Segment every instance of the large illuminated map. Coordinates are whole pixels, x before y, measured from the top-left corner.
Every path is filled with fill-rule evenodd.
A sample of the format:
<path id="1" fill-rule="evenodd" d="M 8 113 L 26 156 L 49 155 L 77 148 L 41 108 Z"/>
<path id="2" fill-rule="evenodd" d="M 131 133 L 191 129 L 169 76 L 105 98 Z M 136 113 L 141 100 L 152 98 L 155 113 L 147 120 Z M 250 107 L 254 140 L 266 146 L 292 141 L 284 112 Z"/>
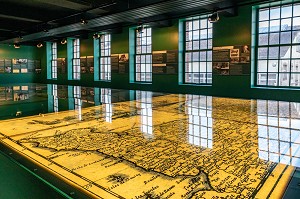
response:
<path id="1" fill-rule="evenodd" d="M 112 124 L 105 121 L 105 112 L 103 105 L 82 109 L 80 122 L 75 111 L 68 111 L 13 120 L 1 121 L 0 138 L 1 142 L 31 158 L 64 180 L 84 189 L 91 197 L 108 198 L 126 198 L 130 199 L 149 198 L 257 198 L 281 198 L 283 192 L 293 167 L 260 159 L 258 152 L 258 129 L 256 112 L 250 109 L 256 108 L 251 100 L 244 100 L 217 98 L 213 98 L 213 105 L 205 98 L 206 102 L 205 106 L 200 102 L 197 106 L 197 101 L 176 95 L 155 96 L 149 106 L 145 106 L 139 101 L 113 103 Z"/>

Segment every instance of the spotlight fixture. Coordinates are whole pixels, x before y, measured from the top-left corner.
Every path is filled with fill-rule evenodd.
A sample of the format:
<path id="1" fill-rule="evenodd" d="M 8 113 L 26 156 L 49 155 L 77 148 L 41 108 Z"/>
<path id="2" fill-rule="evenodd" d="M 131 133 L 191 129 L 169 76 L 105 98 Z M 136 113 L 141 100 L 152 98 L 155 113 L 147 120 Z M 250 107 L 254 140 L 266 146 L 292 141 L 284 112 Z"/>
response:
<path id="1" fill-rule="evenodd" d="M 18 35 L 18 39 L 22 39 L 24 38 L 20 35 Z"/>
<path id="2" fill-rule="evenodd" d="M 215 12 L 209 16 L 208 19 L 209 22 L 212 23 L 218 22 L 220 18 L 219 17 L 218 12 Z"/>
<path id="3" fill-rule="evenodd" d="M 20 48 L 20 44 L 19 43 L 15 43 L 14 46 L 14 48 Z"/>
<path id="4" fill-rule="evenodd" d="M 87 24 L 88 22 L 86 19 L 82 18 L 81 20 L 80 18 L 80 23 L 83 24 Z"/>
<path id="5" fill-rule="evenodd" d="M 45 28 L 44 27 L 43 32 L 49 32 L 49 30 Z"/>
<path id="6" fill-rule="evenodd" d="M 63 45 L 67 43 L 67 40 L 66 39 L 62 39 L 61 41 L 61 45 L 62 43 Z"/>
<path id="7" fill-rule="evenodd" d="M 136 32 L 142 34 L 144 30 L 144 26 L 142 25 L 141 25 L 137 27 Z"/>
<path id="8" fill-rule="evenodd" d="M 96 39 L 100 38 L 100 35 L 98 33 L 94 33 L 96 34 L 93 34 L 93 38 Z"/>
<path id="9" fill-rule="evenodd" d="M 40 41 L 37 45 L 37 48 L 39 48 L 43 47 L 43 45 Z"/>

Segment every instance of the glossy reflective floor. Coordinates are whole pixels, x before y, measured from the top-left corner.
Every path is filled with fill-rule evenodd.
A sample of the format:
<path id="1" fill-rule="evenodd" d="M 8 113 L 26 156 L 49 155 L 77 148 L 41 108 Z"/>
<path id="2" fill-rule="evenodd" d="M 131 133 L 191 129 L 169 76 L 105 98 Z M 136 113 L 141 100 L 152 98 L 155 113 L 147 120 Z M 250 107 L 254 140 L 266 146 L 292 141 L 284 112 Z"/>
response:
<path id="1" fill-rule="evenodd" d="M 91 197 L 108 198 L 260 198 L 282 198 L 295 168 L 300 167 L 300 103 L 259 100 L 247 100 L 213 97 L 209 96 L 154 93 L 146 91 L 124 91 L 108 89 L 72 87 L 60 87 L 53 84 L 42 88 L 47 90 L 45 99 L 47 103 L 47 111 L 34 116 L 20 117 L 27 114 L 21 110 L 16 111 L 16 117 L 0 121 L 0 142 L 37 162 L 57 177 L 63 179 L 76 187 L 81 188 Z M 31 98 L 37 98 L 34 93 Z"/>

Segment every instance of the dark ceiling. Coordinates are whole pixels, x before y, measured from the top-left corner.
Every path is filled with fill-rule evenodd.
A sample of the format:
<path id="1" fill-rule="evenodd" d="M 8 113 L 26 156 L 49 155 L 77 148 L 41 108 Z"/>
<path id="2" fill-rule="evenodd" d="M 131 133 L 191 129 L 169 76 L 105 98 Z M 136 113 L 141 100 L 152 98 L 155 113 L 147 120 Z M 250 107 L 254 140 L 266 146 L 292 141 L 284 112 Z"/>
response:
<path id="1" fill-rule="evenodd" d="M 136 25 L 141 23 L 159 26 L 165 26 L 170 25 L 170 19 L 187 16 L 192 14 L 201 13 L 210 13 L 214 11 L 219 11 L 229 16 L 239 14 L 234 10 L 238 5 L 262 2 L 258 0 L 72 0 L 71 0 L 0 0 L 0 43 L 21 43 L 30 45 L 42 41 L 49 41 L 69 36 L 86 36 L 90 33 L 100 31 L 120 31 L 123 26 Z M 81 19 L 88 20 L 87 24 L 80 24 Z"/>

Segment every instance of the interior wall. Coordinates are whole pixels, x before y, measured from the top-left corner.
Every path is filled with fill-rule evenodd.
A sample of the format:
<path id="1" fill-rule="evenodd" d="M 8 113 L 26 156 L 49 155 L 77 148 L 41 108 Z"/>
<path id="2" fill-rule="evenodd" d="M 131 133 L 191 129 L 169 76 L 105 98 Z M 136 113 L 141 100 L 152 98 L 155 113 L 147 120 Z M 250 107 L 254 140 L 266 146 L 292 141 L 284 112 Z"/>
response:
<path id="1" fill-rule="evenodd" d="M 75 85 L 90 86 L 109 87 L 113 88 L 146 90 L 159 91 L 173 93 L 187 93 L 208 95 L 228 97 L 255 99 L 266 99 L 283 100 L 300 101 L 299 94 L 299 90 L 283 89 L 251 88 L 251 75 L 230 75 L 226 76 L 218 75 L 213 75 L 213 84 L 209 86 L 181 85 L 177 82 L 180 74 L 153 74 L 153 79 L 152 84 L 129 83 L 129 73 L 112 73 L 112 78 L 111 82 L 93 81 L 93 74 L 82 74 L 81 80 L 77 81 L 67 80 L 67 74 L 59 74 L 57 80 L 47 80 L 46 75 L 46 68 L 44 59 L 46 52 L 42 57 L 42 73 L 39 78 L 38 82 L 43 83 L 51 83 Z M 252 6 L 243 6 L 238 9 L 238 15 L 233 17 L 221 17 L 219 22 L 215 23 L 213 29 L 213 47 L 221 46 L 242 45 L 251 45 Z M 152 34 L 153 51 L 168 50 L 178 50 L 178 21 L 174 20 L 173 26 L 161 28 L 153 27 Z M 129 27 L 123 29 L 122 33 L 112 34 L 111 54 L 129 53 Z M 81 56 L 93 56 L 93 40 L 92 35 L 87 39 L 81 39 Z M 58 57 L 66 57 L 67 53 L 66 45 L 58 44 Z"/>
<path id="2" fill-rule="evenodd" d="M 4 44 L 0 44 L 0 59 L 23 59 L 40 60 L 41 57 L 43 53 L 42 50 L 34 46 L 21 46 L 21 48 L 17 49 L 12 45 Z M 38 79 L 37 78 L 41 75 L 34 73 L 5 73 L 0 73 L 0 84 L 15 83 L 28 83 L 38 81 Z"/>

